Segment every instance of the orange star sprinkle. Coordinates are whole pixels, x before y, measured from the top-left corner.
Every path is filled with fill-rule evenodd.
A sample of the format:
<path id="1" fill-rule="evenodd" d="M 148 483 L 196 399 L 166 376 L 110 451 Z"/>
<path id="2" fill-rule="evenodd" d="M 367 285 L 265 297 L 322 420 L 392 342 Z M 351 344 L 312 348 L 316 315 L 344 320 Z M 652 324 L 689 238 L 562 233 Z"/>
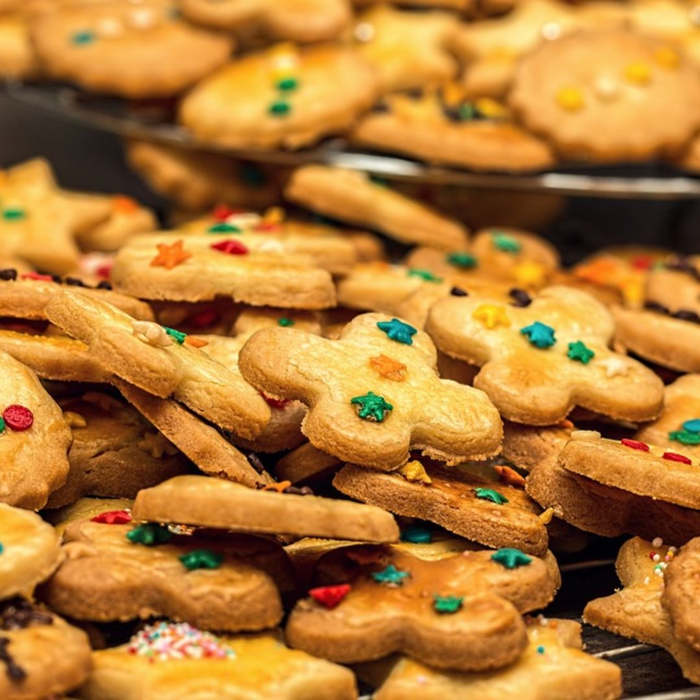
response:
<path id="1" fill-rule="evenodd" d="M 208 345 L 208 342 L 196 337 L 188 335 L 185 339 L 184 343 L 196 348 L 200 348 Z"/>
<path id="2" fill-rule="evenodd" d="M 157 244 L 158 254 L 150 261 L 150 266 L 162 266 L 169 270 L 181 264 L 193 255 L 183 249 L 183 241 L 179 240 L 171 245 L 161 243 Z"/>
<path id="3" fill-rule="evenodd" d="M 288 488 L 292 485 L 290 480 L 286 480 L 281 482 L 276 482 L 270 483 L 264 486 L 262 490 L 265 491 L 275 491 L 278 493 L 282 493 Z"/>
<path id="4" fill-rule="evenodd" d="M 130 197 L 123 195 L 117 195 L 112 198 L 112 207 L 115 212 L 129 214 L 134 213 L 138 208 L 138 203 Z"/>
<path id="5" fill-rule="evenodd" d="M 370 358 L 369 362 L 370 366 L 382 376 L 390 380 L 400 382 L 406 380 L 407 370 L 406 365 L 391 358 L 381 353 L 380 355 Z"/>
<path id="6" fill-rule="evenodd" d="M 525 484 L 525 479 L 516 471 L 510 467 L 503 465 L 494 466 L 494 470 L 498 475 L 501 482 L 505 484 L 519 488 L 524 488 Z"/>

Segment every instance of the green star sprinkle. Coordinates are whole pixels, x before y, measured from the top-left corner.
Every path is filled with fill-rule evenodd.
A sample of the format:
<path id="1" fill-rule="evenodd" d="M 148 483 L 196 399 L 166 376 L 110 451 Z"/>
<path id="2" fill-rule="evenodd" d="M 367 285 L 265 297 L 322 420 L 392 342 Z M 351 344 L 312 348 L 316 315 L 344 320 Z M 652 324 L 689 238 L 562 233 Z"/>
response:
<path id="1" fill-rule="evenodd" d="M 276 84 L 276 88 L 281 91 L 287 92 L 295 90 L 299 87 L 299 82 L 296 78 L 292 77 L 286 77 L 279 80 Z"/>
<path id="2" fill-rule="evenodd" d="M 6 428 L 6 424 L 4 419 L 2 418 L 0 418 L 0 433 L 4 432 Z"/>
<path id="3" fill-rule="evenodd" d="M 442 281 L 442 278 L 435 275 L 428 270 L 415 268 L 410 268 L 407 272 L 407 276 L 412 277 L 418 277 L 428 282 L 433 282 L 438 283 Z"/>
<path id="4" fill-rule="evenodd" d="M 382 583 L 394 585 L 402 585 L 403 579 L 409 576 L 409 572 L 398 570 L 393 564 L 389 564 L 386 568 L 381 571 L 372 573 L 371 576 L 377 583 Z"/>
<path id="5" fill-rule="evenodd" d="M 273 116 L 278 117 L 283 117 L 288 115 L 291 110 L 291 106 L 288 102 L 281 100 L 276 100 L 271 103 L 268 108 L 268 113 Z"/>
<path id="6" fill-rule="evenodd" d="M 465 252 L 454 252 L 446 255 L 446 261 L 453 266 L 465 269 L 470 269 L 477 266 L 477 261 L 476 257 L 469 253 Z"/>
<path id="7" fill-rule="evenodd" d="M 494 247 L 503 252 L 518 253 L 522 247 L 519 241 L 512 237 L 502 233 L 494 233 L 492 236 L 492 242 Z"/>
<path id="8" fill-rule="evenodd" d="M 423 544 L 432 542 L 432 534 L 430 530 L 421 526 L 410 526 L 401 531 L 401 540 L 407 542 L 419 544 Z"/>
<path id="9" fill-rule="evenodd" d="M 493 553 L 490 559 L 509 569 L 531 564 L 532 558 L 527 555 L 520 550 L 515 548 L 502 548 Z"/>
<path id="10" fill-rule="evenodd" d="M 549 326 L 538 321 L 524 327 L 520 330 L 521 334 L 526 335 L 532 345 L 540 349 L 545 349 L 554 345 L 556 341 L 554 329 Z"/>
<path id="11" fill-rule="evenodd" d="M 669 439 L 675 441 L 679 442 L 685 445 L 700 445 L 700 433 L 691 432 L 687 430 L 678 430 L 669 432 Z"/>
<path id="12" fill-rule="evenodd" d="M 214 224 L 207 229 L 207 233 L 241 233 L 242 231 L 239 227 L 225 222 L 221 222 Z"/>
<path id="13" fill-rule="evenodd" d="M 160 525 L 152 523 L 148 523 L 135 527 L 126 534 L 127 539 L 133 543 L 148 546 L 154 546 L 168 542 L 172 537 L 172 533 L 166 528 Z"/>
<path id="14" fill-rule="evenodd" d="M 451 595 L 445 596 L 436 595 L 434 595 L 433 607 L 436 612 L 440 614 L 453 614 L 462 608 L 463 601 L 463 597 L 459 597 Z"/>
<path id="15" fill-rule="evenodd" d="M 181 345 L 183 344 L 187 334 L 177 330 L 167 327 L 163 327 L 167 335 L 173 338 L 177 343 Z"/>
<path id="16" fill-rule="evenodd" d="M 682 425 L 682 429 L 689 432 L 694 433 L 700 433 L 700 418 L 693 418 L 695 419 L 686 420 Z"/>
<path id="17" fill-rule="evenodd" d="M 576 341 L 568 343 L 568 349 L 567 356 L 572 360 L 581 362 L 583 364 L 587 364 L 595 356 L 595 352 L 589 348 L 581 341 Z"/>
<path id="18" fill-rule="evenodd" d="M 292 319 L 286 317 L 282 317 L 277 320 L 278 325 L 282 327 L 290 327 L 294 325 L 295 321 Z"/>
<path id="19" fill-rule="evenodd" d="M 2 210 L 2 218 L 7 221 L 18 221 L 22 220 L 26 218 L 26 212 L 24 209 L 17 207 L 9 207 Z"/>
<path id="20" fill-rule="evenodd" d="M 492 489 L 479 487 L 475 489 L 475 494 L 478 499 L 487 500 L 499 505 L 501 505 L 508 502 L 508 499 L 499 492 Z"/>
<path id="21" fill-rule="evenodd" d="M 476 118 L 477 114 L 476 108 L 473 104 L 469 102 L 465 102 L 460 105 L 458 109 L 459 118 L 464 121 L 469 121 Z"/>
<path id="22" fill-rule="evenodd" d="M 179 559 L 186 569 L 190 570 L 201 569 L 215 569 L 219 567 L 223 560 L 223 554 L 206 549 L 198 549 L 189 552 L 180 556 Z"/>
<path id="23" fill-rule="evenodd" d="M 542 655 L 545 653 L 545 647 L 542 645 L 538 645 L 536 649 L 537 654 Z"/>
<path id="24" fill-rule="evenodd" d="M 383 321 L 377 322 L 377 327 L 384 332 L 385 332 L 389 339 L 408 345 L 412 345 L 412 336 L 416 334 L 416 329 L 410 325 L 403 322 L 398 319 L 394 318 L 390 321 Z"/>
<path id="25" fill-rule="evenodd" d="M 373 420 L 377 422 L 383 422 L 387 413 L 393 410 L 393 406 L 389 403 L 381 396 L 369 391 L 366 395 L 353 397 L 350 402 L 361 407 L 358 412 L 360 419 Z"/>
<path id="26" fill-rule="evenodd" d="M 73 33 L 71 37 L 71 42 L 76 45 L 81 46 L 87 45 L 91 43 L 96 39 L 95 35 L 92 31 L 88 30 L 84 30 Z"/>

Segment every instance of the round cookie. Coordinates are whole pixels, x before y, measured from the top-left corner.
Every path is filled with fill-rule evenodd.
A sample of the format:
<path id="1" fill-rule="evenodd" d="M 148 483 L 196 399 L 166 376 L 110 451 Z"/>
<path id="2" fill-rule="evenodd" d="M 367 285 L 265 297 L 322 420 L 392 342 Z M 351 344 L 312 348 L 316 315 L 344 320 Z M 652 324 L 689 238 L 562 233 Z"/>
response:
<path id="1" fill-rule="evenodd" d="M 0 504 L 0 543 L 3 547 L 0 551 L 0 600 L 21 593 L 31 593 L 36 585 L 47 578 L 61 562 L 60 538 L 52 526 L 44 521 L 36 513 L 4 504 Z"/>
<path id="2" fill-rule="evenodd" d="M 138 5 L 114 1 L 60 6 L 56 11 L 41 14 L 32 22 L 31 32 L 34 45 L 47 72 L 54 78 L 74 81 L 86 89 L 112 93 L 131 98 L 158 97 L 177 94 L 224 63 L 232 50 L 232 39 L 188 24 L 180 19 L 175 5 L 167 0 L 149 0 Z"/>
<path id="3" fill-rule="evenodd" d="M 576 34 L 541 46 L 520 63 L 510 96 L 510 103 L 528 128 L 548 138 L 562 155 L 573 159 L 616 160 L 643 160 L 680 149 L 700 124 L 700 79 L 693 68 L 681 55 L 664 43 L 623 31 L 608 31 Z"/>

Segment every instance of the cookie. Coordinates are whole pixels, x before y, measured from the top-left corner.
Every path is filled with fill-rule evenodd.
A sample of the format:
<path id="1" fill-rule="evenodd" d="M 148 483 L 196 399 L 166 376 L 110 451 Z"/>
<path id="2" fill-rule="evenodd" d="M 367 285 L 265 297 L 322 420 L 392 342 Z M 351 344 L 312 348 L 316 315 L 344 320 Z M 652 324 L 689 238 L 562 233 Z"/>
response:
<path id="1" fill-rule="evenodd" d="M 277 309 L 244 309 L 237 318 L 232 330 L 235 335 L 231 337 L 212 335 L 199 335 L 195 337 L 207 343 L 201 348 L 208 356 L 225 366 L 232 372 L 240 375 L 238 364 L 239 351 L 257 330 L 267 327 L 291 327 L 320 335 L 321 327 L 312 315 L 301 312 L 291 313 Z M 282 401 L 262 395 L 270 407 L 271 419 L 263 430 L 253 441 L 236 440 L 239 445 L 261 452 L 277 452 L 298 447 L 303 440 L 300 427 L 306 412 L 305 406 L 299 401 Z"/>
<path id="2" fill-rule="evenodd" d="M 18 594 L 32 595 L 35 586 L 49 577 L 60 563 L 63 557 L 58 536 L 51 525 L 43 521 L 40 516 L 28 510 L 16 508 L 1 502 L 0 507 L 0 543 L 2 543 L 2 558 L 0 562 L 0 598 L 5 599 Z"/>
<path id="3" fill-rule="evenodd" d="M 548 539 L 545 523 L 538 517 L 539 508 L 523 491 L 524 481 L 519 479 L 519 487 L 502 482 L 496 470 L 478 465 L 463 465 L 447 469 L 429 463 L 427 469 L 416 459 L 403 466 L 397 473 L 386 474 L 347 465 L 333 478 L 333 486 L 348 496 L 386 509 L 394 514 L 433 522 L 456 534 L 489 547 L 512 547 L 537 556 L 545 555 Z"/>
<path id="4" fill-rule="evenodd" d="M 700 640 L 695 589 L 698 569 L 700 538 L 694 538 L 681 548 L 678 554 L 672 558 L 664 572 L 664 580 L 665 584 L 662 596 L 662 603 L 671 616 L 674 636 L 692 647 L 696 653 L 700 652 Z"/>
<path id="5" fill-rule="evenodd" d="M 2 328 L 0 332 L 0 350 L 6 353 L 35 372 L 40 378 L 56 381 L 99 383 L 111 382 L 112 375 L 91 357 L 87 345 L 78 340 L 62 335 L 55 335 L 21 332 Z"/>
<path id="6" fill-rule="evenodd" d="M 62 537 L 65 528 L 73 522 L 87 520 L 104 512 L 124 511 L 129 515 L 133 504 L 133 499 L 123 498 L 108 498 L 82 497 L 73 503 L 58 509 L 44 511 L 43 516 L 47 521 L 53 524 L 57 534 Z"/>
<path id="7" fill-rule="evenodd" d="M 135 700 L 139 697 L 147 697 L 153 700 L 168 700 L 179 694 L 189 697 L 209 694 L 225 700 L 233 700 L 245 696 L 253 700 L 262 700 L 273 697 L 282 700 L 295 700 L 302 693 L 319 700 L 352 700 L 357 697 L 354 676 L 350 670 L 286 647 L 274 633 L 240 636 L 215 636 L 186 624 L 176 624 L 164 621 L 146 627 L 135 634 L 126 645 L 93 652 L 93 669 L 82 690 L 82 697 L 92 700 Z"/>
<path id="8" fill-rule="evenodd" d="M 380 658 L 399 651 L 437 669 L 486 670 L 502 667 L 516 660 L 526 647 L 527 637 L 520 613 L 546 605 L 553 595 L 555 587 L 545 562 L 513 549 L 454 552 L 435 559 L 422 559 L 419 544 L 409 551 L 395 547 L 377 550 L 345 548 L 330 553 L 325 559 L 333 558 L 342 565 L 335 567 L 341 577 L 331 586 L 311 589 L 308 597 L 298 602 L 287 620 L 286 637 L 289 644 L 320 657 L 345 663 L 353 663 Z"/>
<path id="9" fill-rule="evenodd" d="M 649 542 L 636 537 L 623 544 L 617 557 L 616 571 L 624 588 L 609 596 L 592 600 L 586 606 L 583 613 L 584 622 L 626 637 L 631 637 L 641 642 L 661 646 L 672 655 L 686 678 L 695 684 L 700 683 L 700 653 L 675 635 L 670 615 L 662 603 L 665 570 L 675 555 L 675 548 L 669 548 L 659 541 Z"/>
<path id="10" fill-rule="evenodd" d="M 68 455 L 70 469 L 65 484 L 50 496 L 47 508 L 57 508 L 75 502 L 84 495 L 113 498 L 120 497 L 133 498 L 141 488 L 155 485 L 166 479 L 188 471 L 188 463 L 173 445 L 147 423 L 136 410 L 106 394 L 97 392 L 88 392 L 80 396 L 58 401 L 70 426 L 73 438 Z"/>
<path id="11" fill-rule="evenodd" d="M 82 684 L 91 669 L 91 651 L 87 635 L 48 610 L 32 605 L 27 599 L 16 597 L 0 602 L 0 644 L 3 650 L 1 662 L 5 672 L 0 673 L 0 694 L 8 700 L 24 700 L 30 698 L 60 697 Z"/>
<path id="12" fill-rule="evenodd" d="M 172 329 L 166 329 L 152 322 L 138 321 L 109 304 L 89 298 L 79 293 L 63 290 L 60 294 L 56 294 L 46 307 L 46 312 L 51 321 L 89 346 L 91 356 L 107 370 L 124 380 L 162 398 L 173 397 L 217 425 L 247 438 L 253 438 L 262 431 L 270 417 L 269 409 L 262 398 L 242 379 L 205 355 L 198 341 L 186 342 L 188 336 Z"/>
<path id="13" fill-rule="evenodd" d="M 266 629 L 277 624 L 283 615 L 278 589 L 267 570 L 287 563 L 280 547 L 267 541 L 244 537 L 217 540 L 194 534 L 174 534 L 164 526 L 132 524 L 130 514 L 125 511 L 107 511 L 88 520 L 74 521 L 67 525 L 63 534 L 65 560 L 39 594 L 52 608 L 72 618 L 102 622 L 164 616 L 205 628 L 233 631 Z"/>
<path id="14" fill-rule="evenodd" d="M 152 231 L 158 228 L 158 222 L 153 212 L 140 204 L 130 197 L 123 195 L 110 196 L 81 193 L 70 194 L 70 199 L 92 200 L 96 202 L 104 202 L 105 206 L 109 207 L 110 214 L 107 219 L 94 227 L 90 227 L 78 233 L 77 240 L 83 250 L 91 251 L 112 252 L 118 250 L 132 235 Z"/>
<path id="15" fill-rule="evenodd" d="M 223 223 L 221 231 L 215 230 L 215 235 L 158 234 L 135 237 L 118 252 L 110 277 L 117 290 L 147 299 L 198 302 L 223 297 L 250 304 L 312 309 L 326 308 L 335 305 L 335 295 L 330 273 L 316 266 L 309 255 L 299 253 L 294 246 L 310 245 L 323 256 L 324 244 L 305 237 L 292 238 L 291 242 L 260 234 L 240 234 L 232 224 Z M 344 251 L 352 250 L 352 245 L 345 242 Z"/>
<path id="16" fill-rule="evenodd" d="M 244 377 L 254 386 L 272 396 L 303 400 L 310 408 L 300 428 L 314 446 L 345 461 L 384 470 L 396 469 L 408 460 L 411 448 L 431 457 L 452 464 L 469 459 L 482 459 L 499 452 L 502 432 L 498 413 L 481 391 L 439 378 L 436 369 L 437 354 L 429 336 L 397 318 L 371 313 L 357 316 L 345 327 L 339 340 L 330 340 L 292 329 L 268 328 L 258 331 L 244 346 L 239 356 L 239 366 Z"/>
<path id="17" fill-rule="evenodd" d="M 444 248 L 459 248 L 467 243 L 467 230 L 458 222 L 451 220 L 426 206 L 393 191 L 384 185 L 375 183 L 365 173 L 320 165 L 306 165 L 294 171 L 285 188 L 284 194 L 290 200 L 308 207 L 322 214 L 376 230 L 405 243 L 419 243 Z"/>
<path id="18" fill-rule="evenodd" d="M 581 626 L 574 620 L 539 617 L 526 619 L 527 645 L 523 653 L 514 664 L 504 669 L 480 674 L 436 671 L 408 657 L 402 657 L 387 664 L 379 663 L 383 668 L 359 668 L 358 675 L 378 682 L 379 688 L 373 696 L 378 700 L 440 700 L 447 697 L 464 698 L 472 697 L 493 698 L 512 692 L 521 697 L 544 698 L 551 700 L 613 700 L 622 694 L 621 670 L 616 664 L 597 658 L 582 651 Z"/>
<path id="19" fill-rule="evenodd" d="M 135 519 L 159 522 L 171 522 L 259 534 L 291 534 L 299 536 L 307 535 L 372 542 L 392 542 L 398 538 L 398 529 L 391 515 L 376 507 L 344 501 L 291 493 L 277 493 L 276 489 L 254 490 L 225 480 L 208 477 L 179 476 L 140 492 L 134 504 L 133 515 Z"/>
<path id="20" fill-rule="evenodd" d="M 352 32 L 358 50 L 371 65 L 378 75 L 380 91 L 384 93 L 413 88 L 419 88 L 426 84 L 442 82 L 456 76 L 458 64 L 447 48 L 448 44 L 458 25 L 456 17 L 450 13 L 435 11 L 418 12 L 404 11 L 382 4 L 369 9 L 358 17 Z"/>
<path id="21" fill-rule="evenodd" d="M 636 494 L 694 509 L 700 509 L 700 480 L 697 475 L 697 461 L 681 451 L 667 449 L 639 441 L 624 438 L 620 441 L 605 439 L 590 431 L 578 431 L 572 435 L 572 439 L 563 449 L 559 458 L 560 464 L 568 471 L 585 476 L 598 482 L 619 487 Z"/>
<path id="22" fill-rule="evenodd" d="M 663 385 L 656 375 L 638 362 L 610 350 L 608 346 L 614 333 L 614 319 L 602 304 L 586 293 L 568 287 L 556 286 L 545 289 L 526 306 L 504 305 L 486 297 L 452 297 L 439 301 L 431 308 L 426 327 L 439 349 L 449 355 L 482 367 L 473 384 L 486 392 L 504 417 L 512 421 L 536 425 L 552 424 L 564 418 L 575 405 L 618 419 L 643 421 L 655 418 L 662 408 Z"/>
<path id="23" fill-rule="evenodd" d="M 232 444 L 216 429 L 196 416 L 176 401 L 159 398 L 123 381 L 115 380 L 115 384 L 125 398 L 166 438 L 171 442 L 203 472 L 240 483 L 252 488 L 272 481 L 267 474 L 258 472 L 238 449 Z"/>
<path id="24" fill-rule="evenodd" d="M 376 109 L 363 117 L 350 133 L 353 142 L 379 150 L 405 154 L 433 163 L 445 164 L 482 171 L 526 172 L 550 167 L 555 160 L 547 143 L 515 125 L 506 107 L 488 98 L 467 99 L 464 89 L 456 83 L 449 83 L 441 88 L 385 96 Z"/>
<path id="25" fill-rule="evenodd" d="M 235 31 L 252 29 L 272 39 L 281 39 L 306 43 L 335 39 L 350 22 L 351 12 L 348 0 L 251 0 L 244 2 L 236 0 L 183 0 L 182 5 L 183 15 L 194 22 L 215 28 Z"/>
<path id="26" fill-rule="evenodd" d="M 69 470 L 67 453 L 71 440 L 71 433 L 58 406 L 47 393 L 33 372 L 6 353 L 0 353 L 2 360 L 2 393 L 3 397 L 0 448 L 0 495 L 3 503 L 30 509 L 38 509 L 44 506 L 50 493 L 64 482 Z"/>
<path id="27" fill-rule="evenodd" d="M 2 237 L 4 255 L 17 257 L 44 271 L 62 274 L 68 272 L 76 266 L 79 254 L 74 238 L 77 232 L 92 225 L 96 225 L 108 218 L 109 210 L 103 201 L 72 200 L 56 183 L 48 163 L 42 159 L 34 159 L 0 172 L 0 233 Z"/>
<path id="28" fill-rule="evenodd" d="M 45 308 L 55 294 L 60 293 L 61 287 L 49 276 L 31 274 L 19 274 L 12 268 L 0 270 L 0 316 L 37 320 L 47 320 Z M 83 285 L 78 278 L 66 277 L 62 285 L 79 288 L 80 293 L 91 299 L 110 304 L 140 321 L 153 321 L 153 313 L 148 304 L 133 297 L 102 288 L 90 288 Z"/>
<path id="29" fill-rule="evenodd" d="M 26 79 L 35 75 L 38 68 L 36 57 L 30 39 L 28 26 L 26 18 L 20 12 L 0 15 L 0 76 L 4 79 Z"/>
<path id="30" fill-rule="evenodd" d="M 582 33 L 544 44 L 520 62 L 509 98 L 511 105 L 526 127 L 550 140 L 559 153 L 570 158 L 609 161 L 647 160 L 660 155 L 677 151 L 689 140 L 700 124 L 700 85 L 695 70 L 683 56 L 667 44 L 622 30 Z M 600 123 L 606 123 L 607 129 L 595 128 Z M 673 100 L 683 94 L 682 104 Z M 674 110 L 674 117 L 669 120 L 669 110 Z"/>
<path id="31" fill-rule="evenodd" d="M 249 207 L 257 209 L 273 204 L 277 198 L 277 188 L 269 173 L 259 165 L 237 161 L 220 155 L 178 148 L 170 145 L 133 140 L 125 143 L 125 153 L 128 164 L 142 176 L 153 190 L 187 210 L 199 211 L 218 204 L 224 204 L 234 207 Z"/>
<path id="32" fill-rule="evenodd" d="M 338 470 L 342 464 L 340 460 L 323 452 L 307 442 L 290 451 L 277 461 L 274 468 L 274 472 L 278 481 L 288 481 L 293 484 L 301 483 L 330 471 Z"/>
<path id="33" fill-rule="evenodd" d="M 248 55 L 229 64 L 205 79 L 184 98 L 179 109 L 179 120 L 199 140 L 231 148 L 298 148 L 312 143 L 322 136 L 340 131 L 350 126 L 358 114 L 370 106 L 375 96 L 377 84 L 373 70 L 357 52 L 348 47 L 324 45 L 301 50 L 292 45 L 282 44 Z M 344 75 L 344 90 L 337 91 L 337 75 Z M 232 102 L 239 106 L 231 110 Z"/>
<path id="34" fill-rule="evenodd" d="M 138 7 L 126 6 L 119 2 L 83 3 L 77 5 L 63 4 L 53 12 L 41 13 L 31 23 L 31 37 L 44 70 L 53 78 L 71 81 L 88 90 L 110 93 L 130 98 L 164 97 L 177 94 L 225 63 L 233 48 L 233 42 L 229 37 L 188 24 L 181 19 L 175 5 L 167 0 L 149 0 Z"/>
<path id="35" fill-rule="evenodd" d="M 697 510 L 646 495 L 640 495 L 625 488 L 626 479 L 613 474 L 604 484 L 566 469 L 560 461 L 560 455 L 570 439 L 572 429 L 559 427 L 547 428 L 533 428 L 506 423 L 504 429 L 504 456 L 514 464 L 529 471 L 526 481 L 526 492 L 545 509 L 551 509 L 556 517 L 581 530 L 608 537 L 632 534 L 651 539 L 659 535 L 670 543 L 683 544 L 689 536 L 700 535 L 700 516 Z"/>

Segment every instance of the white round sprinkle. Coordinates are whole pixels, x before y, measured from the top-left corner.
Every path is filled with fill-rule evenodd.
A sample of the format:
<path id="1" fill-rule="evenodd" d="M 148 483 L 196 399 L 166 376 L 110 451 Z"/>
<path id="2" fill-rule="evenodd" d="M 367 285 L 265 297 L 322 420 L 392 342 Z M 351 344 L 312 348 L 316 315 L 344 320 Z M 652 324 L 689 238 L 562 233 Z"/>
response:
<path id="1" fill-rule="evenodd" d="M 372 40 L 375 35 L 375 30 L 372 24 L 365 22 L 360 22 L 355 26 L 354 31 L 354 36 L 357 41 L 364 42 L 368 42 Z"/>

